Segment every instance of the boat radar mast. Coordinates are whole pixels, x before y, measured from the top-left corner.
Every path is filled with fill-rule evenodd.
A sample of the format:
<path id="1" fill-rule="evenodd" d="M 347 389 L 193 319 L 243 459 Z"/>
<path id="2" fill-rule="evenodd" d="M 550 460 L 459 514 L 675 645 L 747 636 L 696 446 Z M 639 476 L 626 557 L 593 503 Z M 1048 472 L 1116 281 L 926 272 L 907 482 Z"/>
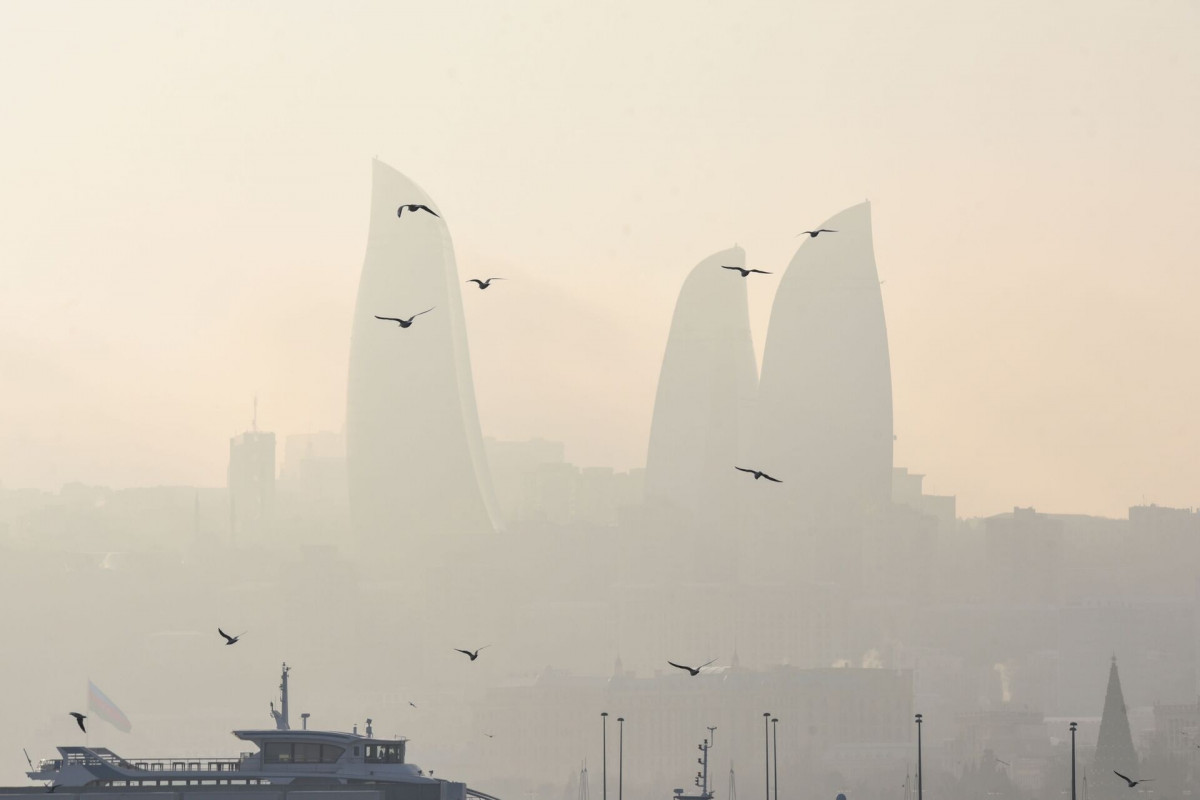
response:
<path id="1" fill-rule="evenodd" d="M 288 674 L 290 669 L 284 661 L 282 667 L 280 689 L 281 693 L 280 710 L 276 711 L 274 701 L 270 705 L 271 710 L 270 712 L 275 721 L 277 730 L 290 730 L 290 726 L 288 716 Z"/>

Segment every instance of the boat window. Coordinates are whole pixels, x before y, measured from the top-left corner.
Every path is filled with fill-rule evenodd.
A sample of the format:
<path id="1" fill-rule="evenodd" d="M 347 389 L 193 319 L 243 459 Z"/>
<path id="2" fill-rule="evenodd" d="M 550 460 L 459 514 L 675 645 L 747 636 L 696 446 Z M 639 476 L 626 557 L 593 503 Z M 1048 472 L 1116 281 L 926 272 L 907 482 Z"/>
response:
<path id="1" fill-rule="evenodd" d="M 318 743 L 294 743 L 294 761 L 297 763 L 319 763 L 321 760 L 321 745 Z"/>
<path id="2" fill-rule="evenodd" d="M 325 744 L 321 746 L 321 761 L 324 763 L 333 763 L 339 760 L 344 752 L 345 748 L 332 745 Z"/>
<path id="3" fill-rule="evenodd" d="M 289 742 L 266 742 L 263 750 L 265 763 L 291 763 L 292 759 L 292 744 Z"/>
<path id="4" fill-rule="evenodd" d="M 404 745 L 400 743 L 392 744 L 367 745 L 365 761 L 375 763 L 403 763 L 404 757 Z"/>

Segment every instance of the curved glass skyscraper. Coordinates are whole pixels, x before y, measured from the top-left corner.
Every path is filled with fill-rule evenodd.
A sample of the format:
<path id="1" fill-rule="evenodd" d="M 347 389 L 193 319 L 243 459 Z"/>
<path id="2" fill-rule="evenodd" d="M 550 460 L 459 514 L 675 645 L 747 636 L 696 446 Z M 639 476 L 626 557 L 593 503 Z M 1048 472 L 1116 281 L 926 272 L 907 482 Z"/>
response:
<path id="1" fill-rule="evenodd" d="M 483 446 L 474 394 L 459 281 L 449 231 L 443 218 L 421 211 L 396 211 L 403 204 L 437 205 L 416 184 L 387 165 L 375 159 L 369 233 L 352 328 L 347 403 L 347 463 L 350 505 L 355 529 L 361 544 L 392 543 L 399 537 L 495 531 L 498 518 Z M 417 317 L 409 328 L 376 319 L 375 315 L 406 318 L 433 306 L 433 312 Z"/>
<path id="2" fill-rule="evenodd" d="M 756 425 L 751 456 L 758 466 L 783 480 L 779 497 L 787 500 L 779 510 L 790 515 L 842 518 L 872 508 L 883 509 L 890 501 L 893 436 L 892 398 L 888 344 L 881 293 L 874 256 L 869 202 L 842 211 L 819 226 L 837 231 L 804 240 L 781 280 L 773 306 L 763 360 Z"/>
<path id="3" fill-rule="evenodd" d="M 645 494 L 647 502 L 668 508 L 683 518 L 699 524 L 730 524 L 736 511 L 735 488 L 741 485 L 734 467 L 742 457 L 757 390 L 757 370 L 749 323 L 746 278 L 721 266 L 745 267 L 745 252 L 737 246 L 704 259 L 690 272 L 681 289 L 673 317 L 658 384 L 645 473 Z"/>

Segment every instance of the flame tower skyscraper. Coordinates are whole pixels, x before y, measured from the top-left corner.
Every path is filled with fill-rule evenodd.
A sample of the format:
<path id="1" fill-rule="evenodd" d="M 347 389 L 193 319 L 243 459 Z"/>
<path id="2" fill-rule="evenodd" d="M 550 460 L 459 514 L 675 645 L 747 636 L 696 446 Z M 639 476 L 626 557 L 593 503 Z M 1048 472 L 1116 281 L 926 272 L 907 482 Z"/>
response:
<path id="1" fill-rule="evenodd" d="M 782 278 L 773 305 L 763 359 L 752 459 L 763 469 L 782 479 L 776 511 L 790 521 L 806 519 L 846 520 L 871 508 L 882 509 L 890 502 L 893 437 L 892 394 L 889 353 L 881 290 L 874 255 L 869 201 L 844 210 L 819 226 L 836 231 L 805 239 Z"/>
<path id="2" fill-rule="evenodd" d="M 360 544 L 371 546 L 404 537 L 496 531 L 498 517 L 476 409 L 461 295 L 452 244 L 445 219 L 422 211 L 396 211 L 400 205 L 423 204 L 438 210 L 431 198 L 407 177 L 375 159 L 368 240 L 352 326 L 346 419 L 348 484 L 351 513 Z M 432 307 L 434 311 L 416 318 L 411 328 L 375 319 L 375 315 L 405 318 Z"/>

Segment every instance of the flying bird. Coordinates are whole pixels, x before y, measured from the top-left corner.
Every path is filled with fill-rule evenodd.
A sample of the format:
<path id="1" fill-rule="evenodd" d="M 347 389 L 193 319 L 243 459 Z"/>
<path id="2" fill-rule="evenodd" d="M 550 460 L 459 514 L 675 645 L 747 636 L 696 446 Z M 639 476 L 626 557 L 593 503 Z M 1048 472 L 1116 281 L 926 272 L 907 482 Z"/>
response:
<path id="1" fill-rule="evenodd" d="M 770 272 L 757 269 L 747 269 L 734 266 L 728 266 L 722 265 L 722 269 L 734 270 L 738 271 L 744 279 L 746 277 L 751 273 L 768 274 L 773 274 Z"/>
<path id="2" fill-rule="evenodd" d="M 493 734 L 485 733 L 484 735 L 488 738 L 494 738 L 494 736 Z"/>
<path id="3" fill-rule="evenodd" d="M 480 290 L 488 289 L 492 281 L 497 280 L 504 280 L 504 278 L 497 277 L 493 277 L 485 280 L 475 279 L 471 279 L 465 282 L 469 283 L 473 282 L 478 284 Z"/>
<path id="4" fill-rule="evenodd" d="M 808 234 L 812 238 L 816 238 L 820 233 L 827 232 L 838 232 L 835 230 L 822 228 L 816 230 L 804 231 L 796 235 L 797 236 Z"/>
<path id="5" fill-rule="evenodd" d="M 427 206 L 422 204 L 404 204 L 399 207 L 397 213 L 398 217 L 402 216 L 403 211 L 407 209 L 411 212 L 415 212 L 423 210 L 436 217 L 441 217 L 439 215 Z"/>
<path id="6" fill-rule="evenodd" d="M 748 473 L 753 475 L 756 481 L 760 478 L 765 478 L 770 481 L 775 482 L 782 482 L 781 480 L 774 478 L 763 471 L 743 468 L 734 466 L 737 470 Z"/>
<path id="7" fill-rule="evenodd" d="M 408 704 L 415 709 L 416 708 L 417 708 L 416 704 L 410 701 L 409 702 Z"/>
<path id="8" fill-rule="evenodd" d="M 86 733 L 86 729 L 84 725 L 84 721 L 87 717 L 87 716 L 78 712 L 69 712 L 69 714 L 75 718 L 78 725 L 82 731 Z"/>
<path id="9" fill-rule="evenodd" d="M 714 659 L 695 668 L 668 661 L 671 666 L 688 671 L 691 676 L 695 676 L 699 674 L 700 670 L 716 661 L 718 659 Z"/>
<path id="10" fill-rule="evenodd" d="M 1114 770 L 1114 773 L 1127 782 L 1129 788 L 1133 788 L 1140 783 L 1152 781 L 1154 779 L 1144 779 L 1134 780 Z"/>
<path id="11" fill-rule="evenodd" d="M 471 661 L 475 661 L 478 657 L 480 651 L 491 645 L 487 646 L 481 647 L 473 651 L 455 648 L 456 651 L 464 654 L 468 656 Z"/>
<path id="12" fill-rule="evenodd" d="M 388 321 L 394 321 L 398 323 L 401 328 L 408 328 L 413 324 L 413 320 L 418 316 L 428 313 L 437 307 L 431 307 L 431 308 L 413 315 L 407 319 L 383 317 L 384 316 L 375 315 L 376 320 L 377 319 Z"/>
<path id="13" fill-rule="evenodd" d="M 235 636 L 231 636 L 223 631 L 222 629 L 218 628 L 218 632 L 222 637 L 226 639 L 226 647 L 236 643 L 240 640 L 240 636 L 244 635 L 244 631 Z"/>

